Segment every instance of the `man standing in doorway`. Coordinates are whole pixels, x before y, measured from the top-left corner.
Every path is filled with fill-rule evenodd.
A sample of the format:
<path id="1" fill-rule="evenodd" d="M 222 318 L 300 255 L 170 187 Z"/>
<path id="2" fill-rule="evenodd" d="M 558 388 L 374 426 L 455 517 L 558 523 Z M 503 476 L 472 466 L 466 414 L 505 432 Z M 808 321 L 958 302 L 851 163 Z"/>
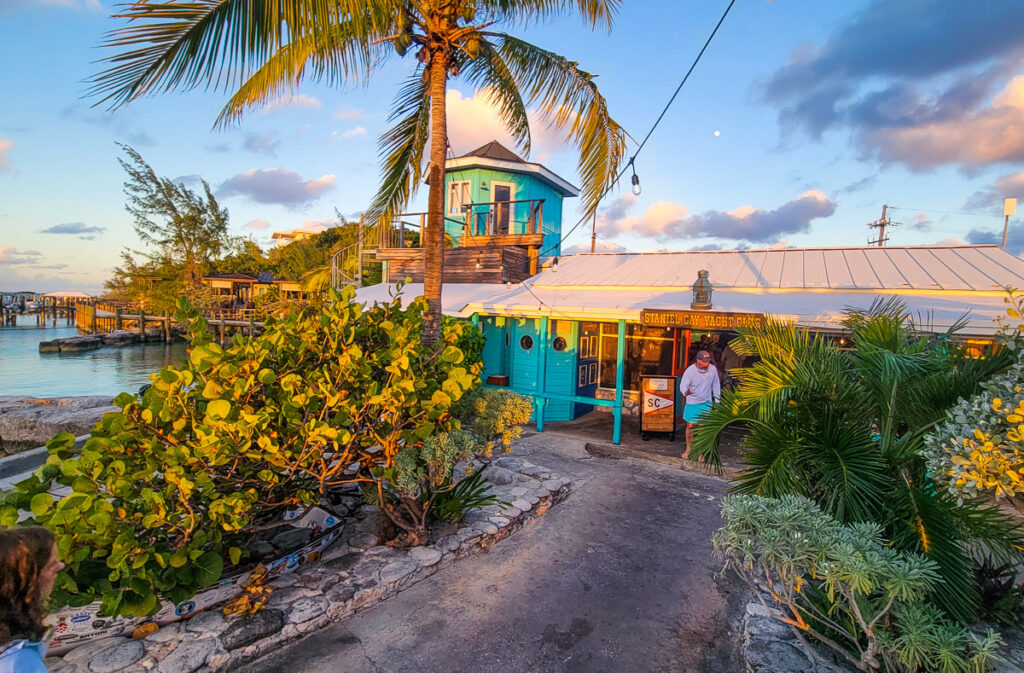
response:
<path id="1" fill-rule="evenodd" d="M 711 364 L 711 355 L 707 350 L 702 350 L 697 353 L 695 362 L 686 369 L 680 380 L 679 389 L 685 400 L 683 418 L 686 424 L 685 431 L 685 440 L 686 448 L 682 456 L 685 460 L 690 458 L 693 427 L 699 423 L 701 418 L 710 408 L 713 402 L 717 402 L 721 394 L 720 380 L 717 368 Z"/>

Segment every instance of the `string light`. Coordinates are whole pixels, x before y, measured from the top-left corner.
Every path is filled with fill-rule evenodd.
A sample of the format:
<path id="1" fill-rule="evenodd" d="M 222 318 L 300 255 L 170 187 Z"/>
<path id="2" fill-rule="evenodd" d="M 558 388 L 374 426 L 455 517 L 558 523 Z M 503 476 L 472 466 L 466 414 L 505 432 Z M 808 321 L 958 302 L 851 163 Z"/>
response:
<path id="1" fill-rule="evenodd" d="M 631 184 L 632 182 L 632 193 L 636 196 L 641 195 L 642 190 L 640 185 L 640 181 L 638 175 L 636 174 L 634 162 L 635 156 L 630 158 L 629 165 L 632 170 Z"/>

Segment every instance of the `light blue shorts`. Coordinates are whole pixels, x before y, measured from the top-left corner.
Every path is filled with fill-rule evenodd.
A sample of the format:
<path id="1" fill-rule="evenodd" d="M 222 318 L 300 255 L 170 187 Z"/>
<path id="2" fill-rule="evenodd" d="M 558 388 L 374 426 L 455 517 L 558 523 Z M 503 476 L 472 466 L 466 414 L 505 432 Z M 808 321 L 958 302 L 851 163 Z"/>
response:
<path id="1" fill-rule="evenodd" d="M 713 406 L 711 400 L 703 403 L 686 403 L 684 407 L 683 418 L 686 423 L 694 424 L 699 423 L 702 416 Z"/>

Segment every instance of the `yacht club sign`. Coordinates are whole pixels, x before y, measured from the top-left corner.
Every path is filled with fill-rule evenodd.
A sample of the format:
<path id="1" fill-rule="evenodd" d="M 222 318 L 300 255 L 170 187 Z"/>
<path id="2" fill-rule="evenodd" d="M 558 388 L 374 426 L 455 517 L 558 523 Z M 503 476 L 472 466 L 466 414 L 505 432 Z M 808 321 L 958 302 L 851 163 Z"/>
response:
<path id="1" fill-rule="evenodd" d="M 760 328 L 764 326 L 766 318 L 764 314 L 675 310 L 653 309 L 643 309 L 641 315 L 641 322 L 644 326 L 661 327 L 673 327 L 691 329 L 730 330 L 738 328 Z"/>

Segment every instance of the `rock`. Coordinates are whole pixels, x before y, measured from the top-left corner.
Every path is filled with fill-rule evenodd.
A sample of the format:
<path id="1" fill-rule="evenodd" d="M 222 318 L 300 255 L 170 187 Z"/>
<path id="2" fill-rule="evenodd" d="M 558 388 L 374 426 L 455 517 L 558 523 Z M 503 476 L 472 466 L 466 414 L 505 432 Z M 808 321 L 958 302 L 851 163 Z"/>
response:
<path id="1" fill-rule="evenodd" d="M 43 341 L 39 342 L 38 349 L 38 353 L 55 353 L 59 352 L 60 348 L 60 343 L 56 340 L 52 340 L 48 341 Z"/>
<path id="2" fill-rule="evenodd" d="M 778 620 L 767 617 L 750 617 L 747 624 L 747 633 L 752 637 L 756 637 L 760 638 L 765 637 L 776 639 L 789 640 L 793 640 L 793 635 L 789 627 Z"/>
<path id="3" fill-rule="evenodd" d="M 429 567 L 438 563 L 442 557 L 442 553 L 436 549 L 428 547 L 414 547 L 409 552 L 409 557 L 421 566 L 425 567 Z"/>
<path id="4" fill-rule="evenodd" d="M 274 591 L 268 603 L 269 607 L 283 607 L 291 604 L 303 598 L 315 595 L 315 591 L 302 586 L 293 586 L 280 589 Z"/>
<path id="5" fill-rule="evenodd" d="M 509 525 L 510 521 L 508 518 L 500 516 L 493 516 L 488 520 L 500 529 L 505 527 Z"/>
<path id="6" fill-rule="evenodd" d="M 99 336 L 105 345 L 114 346 L 121 346 L 139 341 L 139 335 L 137 331 L 123 330 L 116 330 Z"/>
<path id="7" fill-rule="evenodd" d="M 508 469 L 499 465 L 491 465 L 485 470 L 484 475 L 492 484 L 501 485 L 512 484 L 515 475 Z"/>
<path id="8" fill-rule="evenodd" d="M 465 527 L 458 530 L 456 534 L 460 541 L 460 543 L 463 542 L 481 537 L 484 534 L 479 530 L 472 527 Z"/>
<path id="9" fill-rule="evenodd" d="M 417 564 L 409 561 L 395 561 L 384 566 L 380 572 L 380 578 L 383 584 L 389 584 L 400 581 L 410 575 L 418 569 Z"/>
<path id="10" fill-rule="evenodd" d="M 379 570 L 385 565 L 378 561 L 368 561 L 364 560 L 354 567 L 351 573 L 352 577 L 358 580 L 365 580 L 371 578 L 376 579 L 379 574 Z"/>
<path id="11" fill-rule="evenodd" d="M 356 591 L 353 586 L 346 584 L 334 588 L 327 594 L 327 598 L 334 604 L 340 604 L 345 603 L 350 600 L 355 596 Z"/>
<path id="12" fill-rule="evenodd" d="M 261 539 L 255 538 L 246 544 L 246 550 L 250 552 L 250 557 L 255 560 L 267 558 L 274 556 L 275 552 L 275 547 L 270 543 Z"/>
<path id="13" fill-rule="evenodd" d="M 352 553 L 352 549 L 346 544 L 336 540 L 322 555 L 320 560 L 324 563 L 329 562 L 346 555 Z"/>
<path id="14" fill-rule="evenodd" d="M 771 611 L 758 601 L 750 601 L 746 607 L 746 614 L 753 617 L 762 617 L 767 618 L 771 616 Z"/>
<path id="15" fill-rule="evenodd" d="M 93 655 L 105 649 L 109 649 L 127 641 L 127 639 L 122 637 L 111 637 L 109 638 L 104 638 L 84 644 L 66 653 L 63 657 L 65 661 L 73 663 L 84 662 L 88 661 Z"/>
<path id="16" fill-rule="evenodd" d="M 530 489 L 524 486 L 518 486 L 513 488 L 509 491 L 509 495 L 514 498 L 520 497 L 529 492 Z"/>
<path id="17" fill-rule="evenodd" d="M 216 610 L 209 610 L 195 615 L 184 623 L 185 629 L 190 632 L 202 634 L 211 633 L 218 633 L 224 630 L 226 622 L 222 614 Z"/>
<path id="18" fill-rule="evenodd" d="M 361 550 L 366 550 L 377 545 L 379 538 L 376 534 L 367 532 L 355 535 L 348 540 L 348 545 L 354 549 Z"/>
<path id="19" fill-rule="evenodd" d="M 522 510 L 514 505 L 514 502 L 513 505 L 502 510 L 502 515 L 512 518 L 517 518 L 522 514 Z"/>
<path id="20" fill-rule="evenodd" d="M 83 352 L 97 349 L 103 346 L 103 342 L 101 338 L 97 336 L 77 336 L 54 340 L 50 343 L 57 343 L 60 353 L 69 352 Z"/>
<path id="21" fill-rule="evenodd" d="M 217 642 L 215 638 L 206 638 L 204 639 L 184 642 L 159 663 L 157 670 L 161 673 L 191 673 L 204 665 L 207 659 L 217 648 Z"/>
<path id="22" fill-rule="evenodd" d="M 498 526 L 488 521 L 482 521 L 473 523 L 473 527 L 485 535 L 492 535 L 498 533 Z"/>
<path id="23" fill-rule="evenodd" d="M 131 665 L 143 657 L 145 653 L 145 648 L 142 642 L 134 640 L 129 640 L 112 647 L 103 649 L 96 653 L 89 661 L 89 669 L 94 673 L 112 673 Z"/>
<path id="24" fill-rule="evenodd" d="M 294 602 L 289 610 L 288 621 L 292 623 L 299 623 L 306 622 L 323 614 L 327 610 L 330 605 L 329 601 L 321 596 L 301 598 Z"/>
<path id="25" fill-rule="evenodd" d="M 290 552 L 300 548 L 304 545 L 308 543 L 313 533 L 312 528 L 299 528 L 290 526 L 273 537 L 270 542 L 281 552 Z"/>
<path id="26" fill-rule="evenodd" d="M 752 639 L 743 650 L 749 669 L 757 673 L 817 673 L 817 667 L 811 660 L 809 656 L 793 643 L 767 639 Z"/>
<path id="27" fill-rule="evenodd" d="M 180 621 L 165 626 L 145 638 L 145 642 L 160 643 L 165 643 L 177 638 L 183 629 L 183 625 Z"/>
<path id="28" fill-rule="evenodd" d="M 521 499 L 524 500 L 532 505 L 535 505 L 539 502 L 540 498 L 539 494 L 535 491 L 531 490 L 521 496 Z"/>
<path id="29" fill-rule="evenodd" d="M 558 491 L 562 486 L 563 484 L 561 479 L 550 479 L 542 482 L 542 487 L 553 493 Z"/>
<path id="30" fill-rule="evenodd" d="M 112 403 L 108 395 L 43 398 L 20 396 L 0 396 L 0 441 L 8 451 L 20 450 L 42 446 L 57 433 L 68 432 L 77 436 L 88 434 L 105 413 L 119 411 Z"/>
<path id="31" fill-rule="evenodd" d="M 280 631 L 285 626 L 285 616 L 282 611 L 274 609 L 266 609 L 257 613 L 245 616 L 231 624 L 221 637 L 221 641 L 225 649 L 229 651 L 252 644 L 256 641 Z M 171 673 L 164 672 L 161 666 L 162 673 Z"/>
<path id="32" fill-rule="evenodd" d="M 516 458 L 507 457 L 503 457 L 496 460 L 495 463 L 499 466 L 507 468 L 511 470 L 516 470 L 520 469 L 521 465 L 521 461 Z"/>
<path id="33" fill-rule="evenodd" d="M 347 553 L 330 560 L 323 564 L 324 568 L 334 571 L 341 572 L 348 571 L 362 558 L 362 554 L 354 553 Z"/>
<path id="34" fill-rule="evenodd" d="M 527 500 L 517 499 L 512 502 L 514 508 L 516 508 L 524 512 L 528 511 L 532 508 L 532 504 Z"/>
<path id="35" fill-rule="evenodd" d="M 461 542 L 458 536 L 451 535 L 440 538 L 436 541 L 435 546 L 437 549 L 443 552 L 450 552 L 458 549 Z"/>

